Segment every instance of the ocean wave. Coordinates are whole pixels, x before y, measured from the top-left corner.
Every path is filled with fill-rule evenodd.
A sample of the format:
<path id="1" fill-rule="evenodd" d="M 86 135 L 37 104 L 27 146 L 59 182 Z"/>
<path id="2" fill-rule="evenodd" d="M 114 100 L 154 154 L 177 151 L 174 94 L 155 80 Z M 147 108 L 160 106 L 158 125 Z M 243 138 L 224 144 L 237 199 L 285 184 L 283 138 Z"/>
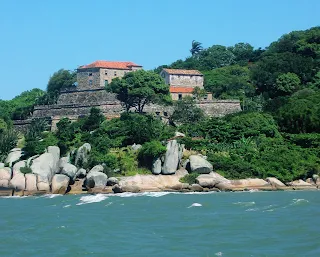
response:
<path id="1" fill-rule="evenodd" d="M 214 254 L 217 256 L 222 256 L 224 254 L 222 252 L 218 252 Z"/>
<path id="2" fill-rule="evenodd" d="M 193 203 L 193 204 L 186 208 L 198 207 L 202 207 L 202 204 L 198 203 Z"/>
<path id="3" fill-rule="evenodd" d="M 86 204 L 95 203 L 103 201 L 108 198 L 108 196 L 104 194 L 98 194 L 94 195 L 83 196 L 80 198 L 80 202 L 75 205 L 81 205 Z"/>
<path id="4" fill-rule="evenodd" d="M 67 208 L 72 206 L 70 205 L 67 205 L 63 206 L 63 208 Z"/>
<path id="5" fill-rule="evenodd" d="M 232 203 L 235 205 L 246 206 L 250 206 L 255 205 L 255 202 L 253 201 L 251 202 L 238 202 Z"/>
<path id="6" fill-rule="evenodd" d="M 274 209 L 272 209 L 276 206 L 274 205 L 267 205 L 269 206 L 264 206 L 259 208 L 259 207 L 254 208 L 250 208 L 245 211 L 249 212 L 262 211 L 262 212 L 269 211 L 274 211 Z"/>
<path id="7" fill-rule="evenodd" d="M 46 194 L 40 197 L 47 198 L 51 198 L 49 199 L 55 198 L 60 196 L 64 196 L 61 194 Z"/>
<path id="8" fill-rule="evenodd" d="M 0 200 L 1 198 L 6 199 L 20 199 L 30 197 L 28 196 L 0 196 Z"/>
<path id="9" fill-rule="evenodd" d="M 309 201 L 305 199 L 293 199 L 291 204 L 289 205 L 299 205 L 309 203 Z"/>

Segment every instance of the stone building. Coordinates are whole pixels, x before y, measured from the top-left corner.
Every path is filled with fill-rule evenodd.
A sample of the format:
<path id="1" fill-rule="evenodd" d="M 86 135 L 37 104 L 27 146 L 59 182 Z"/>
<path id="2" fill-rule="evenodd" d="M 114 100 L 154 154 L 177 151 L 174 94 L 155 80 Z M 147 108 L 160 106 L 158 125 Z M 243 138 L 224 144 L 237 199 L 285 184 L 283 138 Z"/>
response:
<path id="1" fill-rule="evenodd" d="M 196 70 L 174 69 L 163 69 L 160 74 L 163 79 L 164 79 L 166 84 L 170 85 L 170 91 L 172 100 L 180 100 L 184 97 L 190 95 L 188 96 L 193 96 L 193 91 L 195 87 L 199 87 L 200 89 L 204 89 L 203 85 L 204 81 L 203 75 L 200 71 Z M 208 92 L 204 99 L 205 100 L 212 100 L 212 94 Z"/>
<path id="2" fill-rule="evenodd" d="M 132 62 L 125 62 L 103 61 L 96 61 L 88 65 L 80 66 L 77 70 L 77 80 L 78 86 L 76 87 L 80 90 L 91 89 L 103 88 L 109 84 L 113 79 L 118 77 L 120 78 L 124 76 L 128 72 L 136 71 L 137 70 L 142 69 L 142 66 L 136 64 Z"/>
<path id="3" fill-rule="evenodd" d="M 14 124 L 17 129 L 22 130 L 29 125 L 32 119 L 39 118 L 46 118 L 51 124 L 51 129 L 55 131 L 57 123 L 63 118 L 66 117 L 74 121 L 81 117 L 86 116 L 90 113 L 90 109 L 93 107 L 99 108 L 107 119 L 118 117 L 124 110 L 121 102 L 117 100 L 115 94 L 109 93 L 104 88 L 116 77 L 123 77 L 126 73 L 141 69 L 142 66 L 129 62 L 96 61 L 88 65 L 80 66 L 77 70 L 77 78 L 78 86 L 61 90 L 56 104 L 52 105 L 35 106 L 31 119 L 20 121 L 15 121 Z M 170 90 L 173 100 L 178 100 L 187 95 L 191 95 L 195 87 L 203 88 L 203 76 L 199 71 L 193 70 L 184 70 L 164 69 L 160 74 L 170 86 Z M 223 116 L 227 114 L 241 111 L 240 102 L 236 100 L 212 100 L 212 96 L 209 92 L 205 98 L 196 103 L 207 115 L 218 117 Z M 151 105 L 145 106 L 145 112 L 152 113 L 165 119 L 169 118 L 173 110 L 172 106 Z"/>

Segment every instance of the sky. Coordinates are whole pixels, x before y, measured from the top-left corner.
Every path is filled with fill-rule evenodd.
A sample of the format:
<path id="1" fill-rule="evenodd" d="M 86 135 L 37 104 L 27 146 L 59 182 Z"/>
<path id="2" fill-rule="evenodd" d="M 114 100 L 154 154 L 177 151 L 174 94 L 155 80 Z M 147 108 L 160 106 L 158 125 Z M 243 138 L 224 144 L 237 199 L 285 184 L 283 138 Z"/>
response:
<path id="1" fill-rule="evenodd" d="M 189 56 L 192 40 L 200 41 L 205 48 L 217 44 L 230 46 L 240 42 L 248 42 L 256 48 L 260 47 L 264 48 L 284 34 L 296 30 L 303 30 L 320 25 L 320 0 L 211 0 L 107 0 L 47 0 L 0 0 L 0 72 L 2 79 L 0 83 L 0 99 L 8 100 L 24 91 L 39 88 L 45 90 L 50 76 L 61 68 L 73 70 L 82 65 L 91 63 L 97 60 L 124 61 L 131 61 L 144 66 L 145 69 L 152 69 L 160 65 L 169 64 L 178 59 L 183 59 Z"/>

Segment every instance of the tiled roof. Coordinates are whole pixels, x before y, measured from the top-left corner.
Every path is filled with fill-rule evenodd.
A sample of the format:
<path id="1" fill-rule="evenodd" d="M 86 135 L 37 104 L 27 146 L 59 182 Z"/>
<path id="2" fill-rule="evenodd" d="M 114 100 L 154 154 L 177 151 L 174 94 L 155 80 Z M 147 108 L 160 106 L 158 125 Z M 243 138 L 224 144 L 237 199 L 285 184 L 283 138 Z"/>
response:
<path id="1" fill-rule="evenodd" d="M 192 93 L 194 90 L 194 88 L 190 87 L 172 87 L 171 85 L 170 90 L 170 92 L 173 93 Z"/>
<path id="2" fill-rule="evenodd" d="M 192 70 L 178 69 L 162 69 L 169 74 L 174 75 L 199 75 L 203 76 L 203 75 L 200 71 L 196 70 Z"/>
<path id="3" fill-rule="evenodd" d="M 143 67 L 132 62 L 126 62 L 108 61 L 96 61 L 92 63 L 87 65 L 81 66 L 80 65 L 79 69 L 94 68 L 101 68 L 118 69 L 131 69 L 131 67 Z"/>

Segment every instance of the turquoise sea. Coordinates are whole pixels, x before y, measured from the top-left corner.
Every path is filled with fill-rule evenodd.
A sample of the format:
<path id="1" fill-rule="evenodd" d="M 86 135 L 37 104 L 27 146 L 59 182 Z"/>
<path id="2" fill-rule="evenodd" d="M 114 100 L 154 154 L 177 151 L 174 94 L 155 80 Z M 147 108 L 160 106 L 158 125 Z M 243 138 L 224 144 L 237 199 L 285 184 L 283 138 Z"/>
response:
<path id="1" fill-rule="evenodd" d="M 319 228 L 320 206 L 320 192 L 293 191 L 291 192 L 255 192 L 190 194 L 156 193 L 109 195 L 79 195 L 59 196 L 47 195 L 38 197 L 0 198 L 0 257 L 16 256 L 131 256 L 201 256 L 205 257 L 214 256 L 256 256 L 320 256 L 320 233 Z"/>

